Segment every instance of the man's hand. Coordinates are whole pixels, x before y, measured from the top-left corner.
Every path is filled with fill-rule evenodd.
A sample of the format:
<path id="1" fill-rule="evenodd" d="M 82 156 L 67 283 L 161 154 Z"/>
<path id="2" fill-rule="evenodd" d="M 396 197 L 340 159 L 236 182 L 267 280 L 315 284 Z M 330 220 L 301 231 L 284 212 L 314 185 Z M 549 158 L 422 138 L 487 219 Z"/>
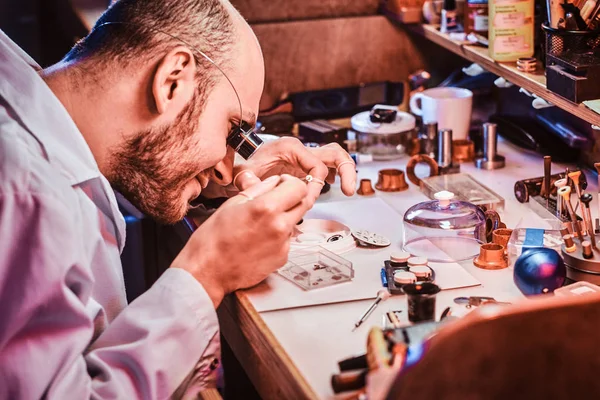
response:
<path id="1" fill-rule="evenodd" d="M 312 204 L 306 199 L 308 192 L 307 184 L 289 175 L 271 177 L 254 185 L 226 202 L 203 224 L 197 229 L 171 266 L 187 270 L 202 284 L 216 307 L 225 295 L 238 289 L 250 287 L 259 283 L 287 261 L 290 235 L 295 226 Z"/>
<path id="2" fill-rule="evenodd" d="M 307 148 L 296 138 L 285 137 L 276 140 L 264 143 L 260 149 L 244 164 L 234 167 L 234 185 L 241 190 L 247 189 L 262 179 L 274 175 L 289 174 L 302 179 L 308 175 L 318 179 L 333 183 L 338 172 L 340 176 L 342 192 L 349 196 L 353 195 L 356 187 L 356 176 L 355 165 L 348 153 L 343 150 L 336 142 L 317 148 Z M 313 203 L 319 195 L 322 188 L 318 183 L 308 184 L 308 192 L 309 198 Z"/>

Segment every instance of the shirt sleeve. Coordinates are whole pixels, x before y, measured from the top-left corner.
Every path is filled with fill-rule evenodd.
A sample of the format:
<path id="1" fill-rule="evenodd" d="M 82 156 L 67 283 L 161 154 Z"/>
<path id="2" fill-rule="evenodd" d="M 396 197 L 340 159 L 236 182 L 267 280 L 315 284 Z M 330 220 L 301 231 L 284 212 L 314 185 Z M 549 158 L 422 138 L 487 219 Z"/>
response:
<path id="1" fill-rule="evenodd" d="M 90 268 L 82 262 L 82 253 L 69 212 L 58 200 L 49 195 L 12 193 L 0 195 L 0 375 L 0 399 L 74 398 L 129 399 L 166 399 L 175 391 L 201 358 L 206 358 L 208 345 L 218 332 L 218 322 L 212 302 L 200 284 L 186 270 L 170 269 L 145 293 L 124 309 L 95 340 L 94 322 L 88 311 L 95 305 L 91 293 L 93 278 Z"/>

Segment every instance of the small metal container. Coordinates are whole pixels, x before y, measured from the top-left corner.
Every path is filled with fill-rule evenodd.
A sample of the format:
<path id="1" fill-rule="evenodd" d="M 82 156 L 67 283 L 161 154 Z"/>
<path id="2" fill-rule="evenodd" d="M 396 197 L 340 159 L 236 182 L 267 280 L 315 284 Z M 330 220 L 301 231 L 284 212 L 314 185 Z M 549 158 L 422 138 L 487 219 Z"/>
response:
<path id="1" fill-rule="evenodd" d="M 376 123 L 371 121 L 369 110 L 355 115 L 351 118 L 352 129 L 356 134 L 359 154 L 360 153 L 373 155 L 373 160 L 382 161 L 398 159 L 407 153 L 407 149 L 412 145 L 412 141 L 416 136 L 416 122 L 415 117 L 408 113 L 397 110 L 395 120 L 390 123 Z"/>

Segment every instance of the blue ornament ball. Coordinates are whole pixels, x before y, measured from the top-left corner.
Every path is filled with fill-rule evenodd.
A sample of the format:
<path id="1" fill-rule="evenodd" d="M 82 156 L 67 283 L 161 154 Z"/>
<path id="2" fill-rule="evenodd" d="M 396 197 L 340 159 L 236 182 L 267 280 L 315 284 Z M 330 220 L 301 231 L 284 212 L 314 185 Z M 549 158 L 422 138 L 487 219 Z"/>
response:
<path id="1" fill-rule="evenodd" d="M 563 260 L 559 254 L 554 250 L 549 248 L 531 248 L 523 251 L 517 260 L 514 267 L 514 281 L 516 285 L 523 294 L 527 296 L 548 293 L 552 292 L 563 285 L 566 275 L 566 268 Z"/>

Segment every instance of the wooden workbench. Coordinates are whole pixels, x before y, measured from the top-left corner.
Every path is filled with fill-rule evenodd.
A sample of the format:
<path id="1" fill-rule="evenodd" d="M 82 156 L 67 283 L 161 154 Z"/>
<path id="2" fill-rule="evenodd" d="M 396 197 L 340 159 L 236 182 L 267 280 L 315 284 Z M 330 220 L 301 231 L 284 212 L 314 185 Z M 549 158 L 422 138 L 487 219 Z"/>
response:
<path id="1" fill-rule="evenodd" d="M 395 296 L 378 307 L 371 317 L 356 332 L 351 332 L 354 322 L 370 304 L 372 300 L 359 301 L 258 313 L 243 290 L 227 298 L 219 311 L 222 333 L 263 399 L 326 399 L 335 398 L 330 386 L 330 376 L 337 371 L 337 362 L 344 358 L 364 352 L 367 333 L 370 326 L 381 324 L 383 314 L 389 310 L 404 310 L 402 322 L 408 323 L 405 296 Z M 513 186 L 516 180 L 543 175 L 542 156 L 523 152 L 506 143 L 499 142 L 499 153 L 506 157 L 507 167 L 494 171 L 484 171 L 474 168 L 472 164 L 463 164 L 460 171 L 468 173 L 505 198 L 505 210 L 501 215 L 504 222 L 512 229 L 524 218 L 534 213 L 528 205 L 518 203 L 514 197 Z M 478 269 L 468 262 L 461 264 L 483 284 L 476 287 L 442 291 L 438 296 L 437 311 L 438 315 L 459 296 L 478 295 L 493 296 L 500 300 L 513 300 L 523 298 L 513 283 L 512 269 L 492 271 Z M 414 197 L 416 203 L 426 199 L 414 185 L 410 184 L 410 190 L 399 193 L 375 193 L 402 214 L 406 211 L 398 208 L 398 198 Z M 407 158 L 393 162 L 375 163 L 359 165 L 359 178 L 371 178 L 375 183 L 378 170 L 387 167 L 404 168 Z M 321 197 L 319 201 L 336 201 L 345 199 L 335 184 L 331 191 Z M 595 176 L 588 174 L 590 184 L 589 191 L 595 192 Z M 565 165 L 553 164 L 553 174 L 564 170 Z M 594 214 L 598 206 L 593 206 Z"/>

